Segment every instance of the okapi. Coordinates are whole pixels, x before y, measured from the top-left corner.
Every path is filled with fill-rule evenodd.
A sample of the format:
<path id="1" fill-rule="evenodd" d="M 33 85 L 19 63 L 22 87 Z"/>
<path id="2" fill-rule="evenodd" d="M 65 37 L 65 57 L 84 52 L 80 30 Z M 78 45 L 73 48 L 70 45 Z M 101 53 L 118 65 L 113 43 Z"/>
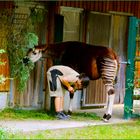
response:
<path id="1" fill-rule="evenodd" d="M 52 58 L 54 60 L 59 60 L 60 64 L 68 66 L 80 73 L 84 73 L 92 80 L 98 80 L 96 79 L 102 78 L 103 82 L 105 86 L 105 90 L 108 95 L 108 99 L 106 111 L 104 115 L 103 116 L 103 120 L 107 122 L 111 117 L 112 115 L 112 110 L 114 101 L 115 93 L 114 88 L 115 80 L 119 66 L 117 56 L 114 51 L 110 48 L 101 46 L 96 46 L 80 42 L 74 41 L 70 41 L 66 42 L 62 42 L 53 44 L 50 44 L 45 50 L 43 46 L 38 46 L 33 50 L 28 53 L 29 58 L 35 59 L 34 57 L 42 51 L 46 51 L 46 54 Z"/>

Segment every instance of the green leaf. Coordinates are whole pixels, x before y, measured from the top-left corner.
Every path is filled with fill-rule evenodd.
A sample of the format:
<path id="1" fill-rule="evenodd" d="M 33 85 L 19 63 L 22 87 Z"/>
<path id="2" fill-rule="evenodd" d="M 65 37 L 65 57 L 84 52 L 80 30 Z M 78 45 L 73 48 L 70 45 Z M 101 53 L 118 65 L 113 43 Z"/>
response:
<path id="1" fill-rule="evenodd" d="M 0 54 L 7 52 L 4 50 L 4 49 L 0 49 Z"/>

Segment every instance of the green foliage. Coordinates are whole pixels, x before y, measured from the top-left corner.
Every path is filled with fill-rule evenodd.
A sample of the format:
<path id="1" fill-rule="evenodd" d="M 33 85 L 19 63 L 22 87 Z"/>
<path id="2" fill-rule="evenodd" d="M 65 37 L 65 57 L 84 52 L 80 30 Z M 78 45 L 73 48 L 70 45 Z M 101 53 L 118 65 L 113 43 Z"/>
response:
<path id="1" fill-rule="evenodd" d="M 25 36 L 25 41 L 27 41 L 27 48 L 34 48 L 35 45 L 38 45 L 38 39 L 37 35 L 36 35 L 33 33 L 28 32 Z"/>
<path id="2" fill-rule="evenodd" d="M 0 129 L 0 139 L 4 139 L 8 138 L 7 135 L 7 131 L 5 129 L 1 128 Z"/>
<path id="3" fill-rule="evenodd" d="M 71 117 L 71 119 L 78 120 L 100 120 L 100 117 L 98 116 L 94 113 L 80 112 L 82 113 L 78 112 L 77 112 L 73 113 L 73 115 Z"/>
<path id="4" fill-rule="evenodd" d="M 14 41 L 10 40 L 9 39 L 8 49 L 10 61 L 11 74 L 11 78 L 12 77 L 16 78 L 19 82 L 18 83 L 18 90 L 21 92 L 23 92 L 26 87 L 27 81 L 29 78 L 31 70 L 34 68 L 34 64 L 30 61 L 27 66 L 23 63 L 23 59 L 26 55 L 28 50 L 36 45 L 37 45 L 38 41 L 38 36 L 33 33 L 29 32 L 23 33 L 24 32 L 20 33 L 22 34 L 18 33 L 19 35 L 19 36 L 15 36 L 14 34 L 13 36 Z M 16 31 L 15 34 L 17 34 Z M 19 40 L 19 37 L 20 35 L 20 38 Z M 18 41 L 20 40 L 21 40 L 22 41 Z"/>
<path id="5" fill-rule="evenodd" d="M 5 76 L 4 75 L 0 75 L 0 84 L 3 84 L 6 80 Z"/>
<path id="6" fill-rule="evenodd" d="M 133 79 L 128 79 L 127 81 L 127 85 L 128 89 L 133 89 L 134 88 L 134 84 Z"/>
<path id="7" fill-rule="evenodd" d="M 5 65 L 7 63 L 5 62 L 1 62 L 0 60 L 0 65 Z"/>
<path id="8" fill-rule="evenodd" d="M 11 119 L 9 120 L 16 119 L 20 120 L 25 119 L 32 119 L 47 120 L 52 120 L 56 119 L 54 114 L 50 113 L 52 112 L 47 112 L 43 110 L 29 110 L 15 109 L 7 108 L 0 112 L 0 117 L 1 121 L 3 119 L 9 119 L 7 120 Z M 82 112 L 80 113 L 73 113 L 73 115 L 71 117 L 72 120 L 79 120 L 77 121 L 84 120 L 100 120 L 100 116 L 99 118 L 95 113 L 90 113 Z"/>
<path id="9" fill-rule="evenodd" d="M 23 62 L 23 59 L 26 55 L 29 49 L 35 48 L 33 47 L 36 45 L 38 45 L 38 37 L 36 31 L 36 26 L 40 21 L 37 19 L 39 18 L 35 18 L 36 16 L 44 18 L 43 17 L 45 16 L 40 12 L 37 11 L 39 10 L 34 10 L 37 12 L 33 13 L 31 9 L 30 15 L 27 20 L 27 22 L 22 25 L 22 29 L 18 30 L 11 28 L 10 35 L 11 33 L 10 38 L 12 38 L 8 40 L 8 50 L 10 62 L 10 69 L 11 77 L 17 78 L 15 79 L 19 82 L 17 82 L 17 88 L 20 93 L 24 91 L 26 87 L 28 79 L 29 79 L 30 73 L 33 69 L 34 68 L 34 64 L 30 61 L 26 66 Z"/>
<path id="10" fill-rule="evenodd" d="M 24 91 L 25 88 L 30 75 L 30 69 L 31 71 L 34 67 L 34 65 L 31 61 L 27 64 L 29 65 L 25 65 L 23 64 L 19 66 L 21 66 L 18 70 L 20 71 L 17 72 L 17 76 L 19 80 L 19 84 L 18 82 L 19 85 L 18 90 L 20 91 Z"/>
<path id="11" fill-rule="evenodd" d="M 4 75 L 0 74 L 0 84 L 3 84 L 4 83 L 6 79 Z M 5 50 L 4 49 L 0 49 L 0 54 L 6 53 L 5 52 Z M 0 59 L 0 65 L 6 65 L 4 64 L 6 63 L 1 61 L 1 56 Z"/>
<path id="12" fill-rule="evenodd" d="M 124 107 L 125 112 L 130 113 L 132 113 L 133 112 L 133 108 L 131 108 L 127 106 Z"/>
<path id="13" fill-rule="evenodd" d="M 15 119 L 13 120 L 23 120 L 28 119 L 43 120 L 51 120 L 55 118 L 49 115 L 48 114 L 48 113 L 43 110 L 25 110 L 15 109 L 7 108 L 0 112 L 0 118 L 1 120 L 6 119 L 11 120 Z"/>
<path id="14" fill-rule="evenodd" d="M 4 49 L 0 49 L 0 54 L 5 53 L 5 50 Z"/>
<path id="15" fill-rule="evenodd" d="M 35 24 L 36 22 L 40 23 L 38 22 L 43 22 L 44 17 L 43 19 L 45 13 L 44 10 L 40 9 L 37 9 L 31 8 L 31 16 L 32 24 Z M 43 16 L 40 16 L 41 15 Z"/>

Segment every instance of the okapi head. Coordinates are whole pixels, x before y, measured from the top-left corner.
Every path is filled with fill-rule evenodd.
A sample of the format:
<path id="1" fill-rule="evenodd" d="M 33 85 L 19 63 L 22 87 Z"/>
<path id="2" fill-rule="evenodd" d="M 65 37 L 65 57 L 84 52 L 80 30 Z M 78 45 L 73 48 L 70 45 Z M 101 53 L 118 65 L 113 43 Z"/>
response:
<path id="1" fill-rule="evenodd" d="M 38 61 L 42 56 L 42 51 L 45 49 L 43 48 L 47 45 L 42 45 L 44 46 L 36 46 L 35 48 L 31 49 L 28 50 L 27 55 L 23 58 L 23 62 L 25 65 L 28 64 L 29 60 L 30 61 L 34 63 Z"/>
<path id="2" fill-rule="evenodd" d="M 63 42 L 62 45 L 58 43 L 51 44 L 47 45 L 46 44 L 42 45 L 35 46 L 33 49 L 29 49 L 29 51 L 28 51 L 26 56 L 23 61 L 26 65 L 27 64 L 29 60 L 33 62 L 34 63 L 39 60 L 42 56 L 42 53 L 45 53 L 45 57 L 54 59 L 61 59 L 62 56 L 66 50 L 69 45 L 70 42 Z"/>

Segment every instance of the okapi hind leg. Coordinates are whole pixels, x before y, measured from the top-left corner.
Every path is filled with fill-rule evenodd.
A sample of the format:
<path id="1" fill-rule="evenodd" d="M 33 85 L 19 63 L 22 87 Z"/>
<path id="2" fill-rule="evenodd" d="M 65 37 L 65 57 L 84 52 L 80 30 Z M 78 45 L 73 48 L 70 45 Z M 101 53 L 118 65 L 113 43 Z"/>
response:
<path id="1" fill-rule="evenodd" d="M 71 115 L 72 114 L 72 110 L 73 100 L 74 94 L 69 92 L 70 99 L 68 111 L 68 115 Z"/>
<path id="2" fill-rule="evenodd" d="M 100 61 L 100 66 L 101 76 L 103 80 L 104 85 L 105 83 L 105 90 L 107 95 L 108 93 L 107 107 L 106 111 L 103 117 L 103 120 L 106 122 L 111 118 L 112 114 L 113 105 L 114 101 L 115 94 L 114 83 L 115 78 L 117 74 L 117 61 L 109 58 L 102 58 Z"/>

